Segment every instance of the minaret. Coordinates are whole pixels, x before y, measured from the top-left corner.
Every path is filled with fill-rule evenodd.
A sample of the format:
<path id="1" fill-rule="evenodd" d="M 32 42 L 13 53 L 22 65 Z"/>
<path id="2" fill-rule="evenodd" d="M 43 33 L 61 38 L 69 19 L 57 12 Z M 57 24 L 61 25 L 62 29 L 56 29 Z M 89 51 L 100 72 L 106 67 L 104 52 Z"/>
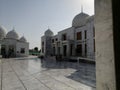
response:
<path id="1" fill-rule="evenodd" d="M 15 27 L 13 25 L 13 31 L 15 31 Z"/>
<path id="2" fill-rule="evenodd" d="M 83 6 L 81 4 L 81 13 L 83 13 Z"/>

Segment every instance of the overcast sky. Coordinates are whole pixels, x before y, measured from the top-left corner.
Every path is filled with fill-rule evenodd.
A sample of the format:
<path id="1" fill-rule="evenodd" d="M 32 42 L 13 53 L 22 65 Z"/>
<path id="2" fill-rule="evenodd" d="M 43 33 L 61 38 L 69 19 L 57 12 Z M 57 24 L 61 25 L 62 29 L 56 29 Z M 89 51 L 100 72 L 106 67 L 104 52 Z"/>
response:
<path id="1" fill-rule="evenodd" d="M 54 33 L 55 34 L 59 31 L 60 31 L 66 28 L 71 27 L 72 21 L 75 16 L 81 12 L 81 4 L 83 7 L 83 11 L 88 14 L 91 15 L 95 14 L 94 13 L 94 0 L 0 0 L 0 25 L 3 25 L 7 30 L 7 32 L 13 29 L 14 26 L 17 33 L 18 32 L 20 36 L 24 35 L 27 39 L 30 44 L 30 48 L 39 47 L 40 49 L 40 41 L 41 37 L 48 28 L 49 27 Z"/>

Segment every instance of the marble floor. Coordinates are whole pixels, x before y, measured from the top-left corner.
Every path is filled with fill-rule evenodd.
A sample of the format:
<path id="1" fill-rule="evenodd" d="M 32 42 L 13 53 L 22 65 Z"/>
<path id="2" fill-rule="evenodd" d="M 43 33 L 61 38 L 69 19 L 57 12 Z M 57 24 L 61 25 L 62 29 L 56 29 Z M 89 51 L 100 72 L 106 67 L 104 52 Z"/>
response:
<path id="1" fill-rule="evenodd" d="M 93 64 L 80 63 L 72 62 L 57 62 L 52 58 L 48 58 L 41 60 L 37 58 L 25 58 L 27 59 L 19 58 L 14 59 L 10 58 L 12 59 L 0 59 L 0 90 L 95 90 L 95 65 Z"/>

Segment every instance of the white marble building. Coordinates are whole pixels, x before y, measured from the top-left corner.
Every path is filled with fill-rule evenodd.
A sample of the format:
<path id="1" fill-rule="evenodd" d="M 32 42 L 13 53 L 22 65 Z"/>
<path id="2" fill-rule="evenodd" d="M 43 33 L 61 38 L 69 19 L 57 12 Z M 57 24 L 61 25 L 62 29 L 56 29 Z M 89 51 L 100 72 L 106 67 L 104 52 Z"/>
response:
<path id="1" fill-rule="evenodd" d="M 45 35 L 41 37 L 41 48 L 42 52 L 46 55 L 61 55 L 65 57 L 83 57 L 87 58 L 94 59 L 95 55 L 95 46 L 94 42 L 95 44 L 94 36 L 95 38 L 94 31 L 94 16 L 89 16 L 88 14 L 81 12 L 81 13 L 75 16 L 72 22 L 72 26 L 66 29 L 59 31 L 57 35 L 53 35 L 53 33 L 49 28 L 45 33 Z"/>
<path id="2" fill-rule="evenodd" d="M 29 44 L 24 36 L 20 38 L 19 37 L 18 33 L 14 30 L 14 29 L 10 31 L 7 33 L 6 32 L 7 30 L 2 26 L 0 26 L 0 52 L 3 57 L 15 57 L 28 56 L 29 54 Z"/>

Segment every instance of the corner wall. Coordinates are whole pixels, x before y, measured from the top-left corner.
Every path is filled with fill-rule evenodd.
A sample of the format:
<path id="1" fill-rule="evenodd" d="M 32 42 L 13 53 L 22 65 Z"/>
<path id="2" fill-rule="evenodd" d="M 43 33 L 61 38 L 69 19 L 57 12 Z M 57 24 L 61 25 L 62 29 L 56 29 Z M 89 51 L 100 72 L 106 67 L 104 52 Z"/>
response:
<path id="1" fill-rule="evenodd" d="M 114 37 L 114 48 L 115 58 L 115 62 L 116 76 L 116 86 L 117 90 L 120 90 L 120 0 L 115 0 L 111 1 L 114 3 L 112 3 L 113 7 L 112 5 L 113 11 L 113 28 L 114 30 L 113 29 Z"/>

